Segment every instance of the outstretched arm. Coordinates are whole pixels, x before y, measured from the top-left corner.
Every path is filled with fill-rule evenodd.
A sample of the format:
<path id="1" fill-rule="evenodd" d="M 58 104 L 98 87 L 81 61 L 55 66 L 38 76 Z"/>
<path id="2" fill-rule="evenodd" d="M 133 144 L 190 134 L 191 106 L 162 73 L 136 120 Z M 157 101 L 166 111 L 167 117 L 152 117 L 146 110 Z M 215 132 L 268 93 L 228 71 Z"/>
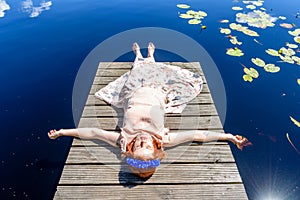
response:
<path id="1" fill-rule="evenodd" d="M 252 143 L 242 136 L 236 135 L 235 136 L 229 133 L 222 133 L 210 131 L 196 130 L 192 130 L 194 131 L 171 132 L 169 134 L 169 144 L 166 146 L 174 146 L 182 143 L 194 141 L 203 142 L 208 142 L 220 140 L 233 142 L 241 151 L 244 146 L 247 146 L 252 144 Z"/>
<path id="2" fill-rule="evenodd" d="M 103 141 L 108 143 L 114 146 L 116 146 L 116 143 L 119 137 L 119 132 L 107 131 L 101 129 L 95 128 L 79 128 L 77 129 L 61 129 L 57 131 L 55 130 L 50 130 L 48 133 L 49 138 L 51 139 L 55 139 L 61 136 L 67 136 L 76 137 L 82 139 L 92 140 L 95 139 Z"/>

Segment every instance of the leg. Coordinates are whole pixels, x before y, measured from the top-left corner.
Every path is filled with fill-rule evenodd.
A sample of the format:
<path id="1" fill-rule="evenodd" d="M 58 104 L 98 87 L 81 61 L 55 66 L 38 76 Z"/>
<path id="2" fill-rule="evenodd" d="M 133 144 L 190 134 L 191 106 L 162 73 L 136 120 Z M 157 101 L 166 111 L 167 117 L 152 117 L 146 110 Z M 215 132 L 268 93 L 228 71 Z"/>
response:
<path id="1" fill-rule="evenodd" d="M 148 54 L 147 58 L 151 58 L 150 59 L 154 61 L 152 62 L 155 62 L 154 55 L 155 47 L 153 43 L 151 41 L 148 45 Z"/>
<path id="2" fill-rule="evenodd" d="M 143 59 L 143 57 L 140 51 L 140 49 L 139 45 L 135 42 L 134 41 L 132 48 L 136 56 L 135 61 L 135 62 L 139 60 L 139 59 Z"/>

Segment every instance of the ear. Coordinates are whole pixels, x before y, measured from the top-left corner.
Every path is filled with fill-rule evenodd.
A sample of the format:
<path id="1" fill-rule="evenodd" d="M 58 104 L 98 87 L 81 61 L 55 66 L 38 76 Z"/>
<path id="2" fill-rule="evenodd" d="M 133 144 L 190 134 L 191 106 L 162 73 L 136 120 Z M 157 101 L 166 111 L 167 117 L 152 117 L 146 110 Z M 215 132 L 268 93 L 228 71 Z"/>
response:
<path id="1" fill-rule="evenodd" d="M 135 140 L 132 140 L 128 145 L 127 143 L 126 149 L 126 153 L 130 155 L 134 154 L 133 153 L 133 146 L 135 142 Z"/>
<path id="2" fill-rule="evenodd" d="M 153 146 L 158 150 L 162 149 L 162 146 L 161 141 L 160 143 L 157 139 L 153 139 Z"/>

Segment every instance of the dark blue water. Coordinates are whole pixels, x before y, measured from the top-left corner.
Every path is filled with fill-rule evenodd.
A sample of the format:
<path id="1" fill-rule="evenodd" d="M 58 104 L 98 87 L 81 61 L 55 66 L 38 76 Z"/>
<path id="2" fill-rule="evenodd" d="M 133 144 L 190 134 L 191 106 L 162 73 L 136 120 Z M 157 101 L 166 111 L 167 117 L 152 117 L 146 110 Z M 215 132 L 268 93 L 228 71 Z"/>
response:
<path id="1" fill-rule="evenodd" d="M 294 43 L 292 37 L 287 33 L 288 29 L 280 27 L 279 23 L 293 23 L 300 27 L 300 18 L 295 17 L 300 10 L 299 0 L 273 1 L 266 1 L 263 6 L 271 16 L 284 16 L 288 18 L 284 21 L 277 20 L 275 27 L 264 29 L 249 27 L 261 35 L 257 38 L 263 45 L 253 42 L 253 38 L 234 31 L 243 44 L 240 48 L 246 53 L 243 57 L 232 57 L 225 54 L 227 48 L 232 47 L 225 35 L 219 33 L 219 28 L 228 26 L 217 21 L 227 19 L 234 23 L 236 12 L 231 9 L 232 6 L 246 7 L 242 2 L 211 0 L 189 0 L 179 1 L 163 0 L 124 1 L 116 0 L 87 1 L 77 0 L 53 1 L 48 10 L 40 8 L 41 1 L 33 1 L 31 6 L 22 9 L 22 1 L 6 0 L 10 8 L 0 20 L 0 56 L 1 60 L 0 75 L 1 94 L 0 115 L 1 150 L 0 157 L 1 176 L 0 183 L 0 199 L 52 199 L 71 143 L 71 138 L 61 138 L 55 141 L 50 141 L 47 136 L 47 131 L 54 128 L 71 128 L 75 126 L 72 111 L 72 92 L 77 73 L 86 56 L 99 44 L 113 35 L 135 28 L 148 27 L 158 27 L 170 29 L 185 34 L 203 46 L 215 62 L 221 74 L 225 86 L 227 101 L 227 109 L 224 127 L 226 132 L 244 134 L 255 144 L 241 152 L 234 147 L 232 149 L 240 171 L 249 199 L 300 199 L 300 157 L 287 140 L 285 133 L 289 133 L 292 142 L 300 149 L 300 129 L 291 122 L 289 115 L 300 120 L 300 87 L 296 81 L 300 76 L 300 66 L 286 63 L 277 63 L 282 68 L 279 73 L 271 74 L 259 69 L 260 77 L 251 83 L 243 82 L 243 68 L 240 63 L 252 68 L 251 57 L 260 57 L 269 63 L 276 63 L 276 59 L 263 52 L 268 48 L 280 49 L 287 42 Z M 178 12 L 184 11 L 175 6 L 179 3 L 191 4 L 191 9 L 207 11 L 208 15 L 203 21 L 207 28 L 201 31 L 200 26 L 187 24 L 187 21 L 178 17 Z M 170 52 L 161 50 L 155 54 L 157 61 L 185 61 L 183 58 Z M 128 53 L 120 56 L 116 61 L 133 61 L 133 54 Z M 37 17 L 30 17 L 33 5 L 41 10 Z M 116 45 L 111 49 L 117 49 Z"/>

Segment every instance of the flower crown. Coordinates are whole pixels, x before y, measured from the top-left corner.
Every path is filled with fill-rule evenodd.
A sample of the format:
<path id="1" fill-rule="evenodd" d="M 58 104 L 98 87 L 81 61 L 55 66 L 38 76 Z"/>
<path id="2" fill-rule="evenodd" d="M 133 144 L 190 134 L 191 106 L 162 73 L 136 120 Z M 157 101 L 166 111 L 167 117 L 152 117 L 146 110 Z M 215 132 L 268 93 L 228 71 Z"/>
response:
<path id="1" fill-rule="evenodd" d="M 137 168 L 146 169 L 151 168 L 155 168 L 159 166 L 160 165 L 160 161 L 161 160 L 157 159 L 146 161 L 144 161 L 128 157 L 126 159 L 126 163 L 131 166 Z"/>

